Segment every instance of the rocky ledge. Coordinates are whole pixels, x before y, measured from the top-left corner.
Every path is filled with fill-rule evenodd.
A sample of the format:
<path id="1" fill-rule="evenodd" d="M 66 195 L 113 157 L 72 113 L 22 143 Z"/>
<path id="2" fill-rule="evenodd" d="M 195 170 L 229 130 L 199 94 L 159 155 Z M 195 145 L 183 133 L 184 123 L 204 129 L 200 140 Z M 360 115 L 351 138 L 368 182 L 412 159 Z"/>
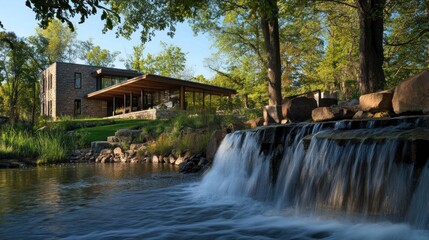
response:
<path id="1" fill-rule="evenodd" d="M 139 163 L 168 164 L 179 166 L 179 171 L 183 173 L 192 173 L 205 171 L 210 166 L 216 151 L 222 140 L 226 134 L 228 130 L 216 130 L 213 134 L 205 152 L 204 153 L 192 154 L 185 152 L 178 154 L 171 153 L 163 155 L 157 155 L 149 154 L 148 149 L 148 142 L 146 138 L 141 138 L 141 130 L 120 129 L 115 134 L 115 136 L 108 137 L 107 141 L 96 141 L 91 143 L 91 148 L 76 150 L 70 153 L 67 158 L 67 162 L 77 163 L 82 162 L 107 163 Z M 136 139 L 137 139 L 143 142 L 137 144 Z"/>

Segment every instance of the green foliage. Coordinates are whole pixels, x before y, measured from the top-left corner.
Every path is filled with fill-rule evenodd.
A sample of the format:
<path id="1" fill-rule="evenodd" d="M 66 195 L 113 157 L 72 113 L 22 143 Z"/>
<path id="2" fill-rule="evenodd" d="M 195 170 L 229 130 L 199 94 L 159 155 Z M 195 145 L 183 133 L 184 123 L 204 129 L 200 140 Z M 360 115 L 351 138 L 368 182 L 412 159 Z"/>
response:
<path id="1" fill-rule="evenodd" d="M 36 35 L 28 38 L 33 47 L 37 55 L 36 56 L 38 59 L 41 70 L 42 70 L 51 64 L 55 62 L 75 62 L 77 52 L 75 43 L 76 39 L 76 33 L 71 31 L 67 26 L 63 24 L 57 19 L 53 18 L 54 19 L 50 20 L 45 29 L 40 28 L 36 28 Z"/>
<path id="2" fill-rule="evenodd" d="M 35 108 L 32 108 L 37 100 L 36 95 L 37 70 L 34 66 L 34 62 L 32 59 L 32 52 L 25 39 L 17 37 L 14 33 L 8 32 L 0 32 L 0 95 L 3 101 L 0 104 L 3 105 L 0 109 L 4 110 L 3 114 L 7 115 L 12 120 L 10 121 L 15 122 L 22 116 L 29 112 L 33 112 Z"/>
<path id="3" fill-rule="evenodd" d="M 390 15 L 385 22 L 385 45 L 384 49 L 385 57 L 384 67 L 386 78 L 387 88 L 392 88 L 400 81 L 413 75 L 429 67 L 428 49 L 429 41 L 428 35 L 429 24 L 428 5 L 427 1 L 419 0 L 410 0 L 412 1 L 399 0 L 390 11 Z"/>
<path id="4" fill-rule="evenodd" d="M 166 134 L 162 134 L 158 136 L 158 137 L 155 141 L 149 144 L 147 150 L 149 154 L 154 155 L 158 155 L 167 156 L 171 153 L 174 148 L 174 141 L 173 137 Z"/>
<path id="5" fill-rule="evenodd" d="M 185 70 L 186 62 L 186 53 L 182 52 L 181 48 L 173 45 L 169 45 L 164 42 L 161 42 L 162 49 L 161 52 L 156 55 L 150 54 L 144 54 L 144 45 L 134 46 L 133 49 L 133 54 L 125 60 L 125 64 L 128 69 L 132 69 L 146 74 L 154 74 L 171 77 L 182 78 Z M 188 76 L 184 78 L 188 78 Z"/>
<path id="6" fill-rule="evenodd" d="M 114 67 L 114 63 L 116 58 L 120 53 L 121 52 L 111 52 L 107 49 L 103 49 L 99 46 L 94 45 L 92 39 L 90 39 L 86 41 L 81 41 L 80 44 L 79 51 L 80 59 L 84 61 L 86 64 L 96 66 L 110 67 Z"/>
<path id="7" fill-rule="evenodd" d="M 147 150 L 150 155 L 156 155 L 167 156 L 173 153 L 177 156 L 181 154 L 186 153 L 192 155 L 200 153 L 204 153 L 210 140 L 212 132 L 210 131 L 204 131 L 202 132 L 196 132 L 184 133 L 180 135 L 175 137 L 165 133 L 161 134 L 157 139 L 149 144 Z"/>
<path id="8" fill-rule="evenodd" d="M 24 128 L 7 126 L 2 128 L 0 134 L 0 158 L 24 158 L 37 159 L 37 163 L 57 163 L 64 160 L 68 152 L 79 147 L 82 136 L 77 134 L 68 134 L 62 131 L 51 131 L 47 130 L 34 132 Z"/>

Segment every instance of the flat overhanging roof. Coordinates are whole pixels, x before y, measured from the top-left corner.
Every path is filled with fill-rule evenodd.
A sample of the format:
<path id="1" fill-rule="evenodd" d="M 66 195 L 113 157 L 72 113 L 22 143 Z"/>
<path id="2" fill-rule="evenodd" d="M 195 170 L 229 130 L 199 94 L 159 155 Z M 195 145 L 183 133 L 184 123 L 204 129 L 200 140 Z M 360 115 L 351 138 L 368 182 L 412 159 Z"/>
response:
<path id="1" fill-rule="evenodd" d="M 114 97 L 120 97 L 126 94 L 140 95 L 141 91 L 150 92 L 154 92 L 166 90 L 177 90 L 181 88 L 179 87 L 184 87 L 184 90 L 188 92 L 197 92 L 209 94 L 214 95 L 221 95 L 228 96 L 238 93 L 233 89 L 225 88 L 196 82 L 178 79 L 149 74 L 141 75 L 128 80 L 94 92 L 88 94 L 87 98 L 93 99 L 97 99 L 108 100 Z"/>

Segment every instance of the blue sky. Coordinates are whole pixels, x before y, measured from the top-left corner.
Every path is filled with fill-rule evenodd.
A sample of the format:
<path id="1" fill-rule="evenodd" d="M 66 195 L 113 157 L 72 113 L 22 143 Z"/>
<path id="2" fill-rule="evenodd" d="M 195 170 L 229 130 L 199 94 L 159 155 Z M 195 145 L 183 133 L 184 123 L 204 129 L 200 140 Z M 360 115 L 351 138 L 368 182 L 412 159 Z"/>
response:
<path id="1" fill-rule="evenodd" d="M 187 53 L 187 67 L 193 71 L 195 75 L 201 74 L 208 78 L 212 77 L 214 73 L 204 66 L 204 59 L 209 57 L 216 50 L 211 48 L 212 43 L 207 35 L 200 34 L 195 36 L 190 27 L 185 23 L 177 25 L 175 37 L 171 38 L 164 32 L 157 32 L 154 38 L 149 42 L 145 44 L 145 52 L 155 54 L 160 51 L 160 41 L 173 44 L 180 47 L 183 52 Z M 115 67 L 124 68 L 123 63 L 119 61 L 119 58 L 125 58 L 127 54 L 132 54 L 132 47 L 136 45 L 140 44 L 140 36 L 138 32 L 133 35 L 130 40 L 121 37 L 116 39 L 115 31 L 110 31 L 105 34 L 102 33 L 103 23 L 98 16 L 91 16 L 84 23 L 76 26 L 78 40 L 87 40 L 91 37 L 95 44 L 111 51 L 119 51 L 121 54 L 115 63 Z M 25 0 L 0 0 L 0 20 L 3 24 L 6 31 L 10 31 L 15 32 L 18 36 L 25 37 L 35 34 L 35 29 L 37 26 L 37 22 L 35 19 L 35 15 L 29 8 L 25 6 Z"/>

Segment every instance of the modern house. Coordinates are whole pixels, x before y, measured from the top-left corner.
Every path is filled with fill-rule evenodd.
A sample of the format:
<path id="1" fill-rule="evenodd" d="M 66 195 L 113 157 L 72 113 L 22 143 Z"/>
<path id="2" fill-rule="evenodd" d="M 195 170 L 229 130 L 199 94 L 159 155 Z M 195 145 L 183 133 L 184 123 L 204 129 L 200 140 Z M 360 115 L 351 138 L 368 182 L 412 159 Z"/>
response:
<path id="1" fill-rule="evenodd" d="M 202 107 L 205 107 L 207 99 L 211 105 L 211 96 L 227 97 L 236 94 L 236 90 L 191 81 L 155 75 L 149 74 L 142 74 L 137 71 L 78 64 L 56 62 L 41 73 L 40 86 L 41 114 L 55 119 L 60 116 L 110 117 L 151 118 L 156 118 L 156 108 L 170 108 L 186 110 L 189 105 L 195 105 L 195 94 L 202 95 Z"/>

